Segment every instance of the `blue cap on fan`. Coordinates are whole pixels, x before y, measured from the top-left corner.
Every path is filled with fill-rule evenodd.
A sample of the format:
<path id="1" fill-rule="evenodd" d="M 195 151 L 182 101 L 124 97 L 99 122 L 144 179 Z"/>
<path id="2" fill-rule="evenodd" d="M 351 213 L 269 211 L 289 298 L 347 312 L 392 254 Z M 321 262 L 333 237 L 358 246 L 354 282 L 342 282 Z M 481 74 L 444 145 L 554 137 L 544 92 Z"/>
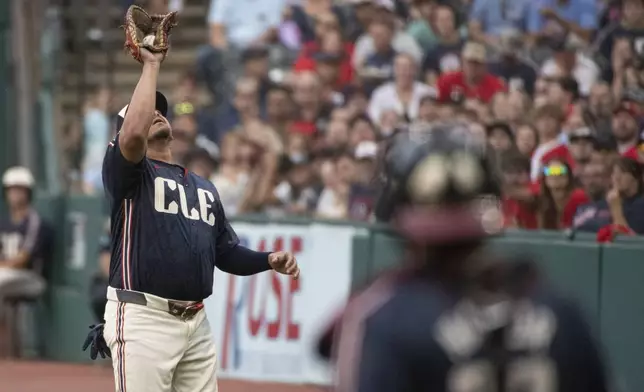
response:
<path id="1" fill-rule="evenodd" d="M 157 91 L 156 94 L 156 98 L 155 109 L 159 111 L 164 117 L 167 117 L 168 109 L 168 103 L 167 99 L 161 92 Z M 128 104 L 119 111 L 116 121 L 116 131 L 119 132 L 122 126 L 124 119 L 126 113 L 129 106 Z"/>

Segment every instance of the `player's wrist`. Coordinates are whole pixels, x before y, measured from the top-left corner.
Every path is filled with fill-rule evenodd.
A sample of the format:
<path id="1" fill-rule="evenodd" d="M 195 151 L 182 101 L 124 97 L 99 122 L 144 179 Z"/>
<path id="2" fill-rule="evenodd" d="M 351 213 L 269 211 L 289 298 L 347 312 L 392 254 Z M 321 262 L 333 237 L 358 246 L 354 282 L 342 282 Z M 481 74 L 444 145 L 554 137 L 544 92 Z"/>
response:
<path id="1" fill-rule="evenodd" d="M 148 61 L 144 61 L 143 65 L 145 69 L 146 68 L 154 70 L 159 70 L 161 65 L 161 62 L 157 60 L 146 60 Z"/>

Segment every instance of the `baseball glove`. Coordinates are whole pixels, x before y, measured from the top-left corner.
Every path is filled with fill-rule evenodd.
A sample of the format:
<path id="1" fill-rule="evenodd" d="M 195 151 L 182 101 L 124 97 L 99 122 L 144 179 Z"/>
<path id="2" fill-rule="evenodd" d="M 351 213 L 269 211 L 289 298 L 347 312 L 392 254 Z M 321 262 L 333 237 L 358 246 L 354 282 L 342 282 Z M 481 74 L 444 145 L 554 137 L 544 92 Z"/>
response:
<path id="1" fill-rule="evenodd" d="M 165 15 L 150 15 L 140 7 L 133 5 L 127 10 L 124 29 L 126 37 L 125 46 L 134 59 L 142 63 L 141 47 L 155 53 L 164 53 L 164 58 L 169 48 L 169 35 L 172 28 L 176 26 L 176 12 L 172 12 Z"/>

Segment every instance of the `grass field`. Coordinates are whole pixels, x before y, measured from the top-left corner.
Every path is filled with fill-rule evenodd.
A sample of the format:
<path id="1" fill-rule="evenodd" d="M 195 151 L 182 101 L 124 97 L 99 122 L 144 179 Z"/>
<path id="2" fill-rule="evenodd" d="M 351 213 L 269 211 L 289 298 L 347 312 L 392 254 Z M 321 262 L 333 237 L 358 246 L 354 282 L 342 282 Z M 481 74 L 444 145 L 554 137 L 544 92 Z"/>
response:
<path id="1" fill-rule="evenodd" d="M 83 365 L 22 361 L 14 362 L 0 361 L 0 392 L 114 392 L 113 374 L 111 367 L 103 364 L 95 365 Z M 305 386 L 298 386 L 279 384 L 258 383 L 229 380 L 219 380 L 219 392 L 324 392 L 324 388 Z"/>

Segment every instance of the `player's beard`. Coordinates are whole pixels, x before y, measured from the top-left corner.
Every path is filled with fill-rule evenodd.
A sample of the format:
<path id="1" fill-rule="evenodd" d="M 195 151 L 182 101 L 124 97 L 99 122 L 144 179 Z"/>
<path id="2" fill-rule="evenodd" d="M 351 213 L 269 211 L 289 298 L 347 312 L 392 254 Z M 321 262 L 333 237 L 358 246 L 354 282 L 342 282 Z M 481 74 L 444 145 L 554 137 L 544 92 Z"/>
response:
<path id="1" fill-rule="evenodd" d="M 148 141 L 150 142 L 163 141 L 168 141 L 172 140 L 172 134 L 171 129 L 167 126 L 163 126 L 158 129 L 154 130 L 149 137 Z"/>

